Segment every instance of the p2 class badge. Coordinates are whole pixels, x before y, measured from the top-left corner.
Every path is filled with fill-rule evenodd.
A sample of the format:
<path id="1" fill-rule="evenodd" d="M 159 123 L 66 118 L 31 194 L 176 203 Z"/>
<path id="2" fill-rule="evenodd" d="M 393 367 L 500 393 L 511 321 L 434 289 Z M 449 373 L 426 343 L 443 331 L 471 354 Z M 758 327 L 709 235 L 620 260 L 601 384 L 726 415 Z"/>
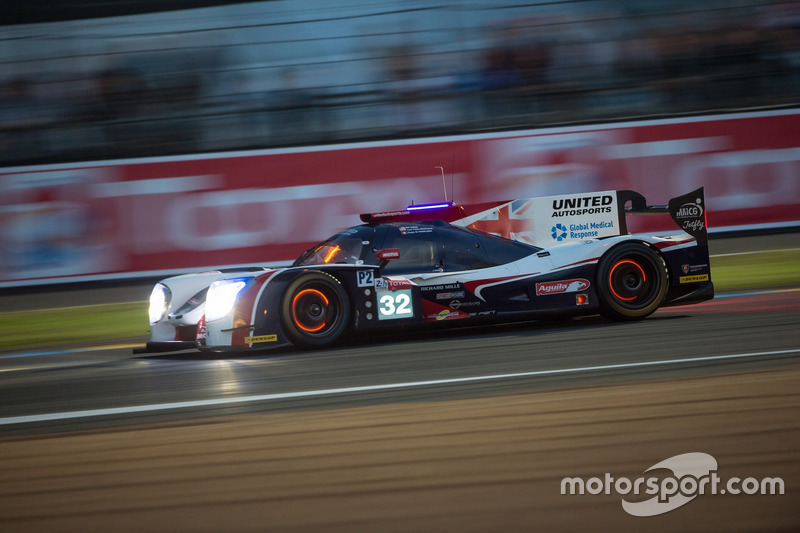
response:
<path id="1" fill-rule="evenodd" d="M 373 287 L 375 283 L 374 280 L 374 275 L 373 271 L 369 270 L 361 270 L 357 272 L 357 285 L 359 288 L 364 287 Z"/>

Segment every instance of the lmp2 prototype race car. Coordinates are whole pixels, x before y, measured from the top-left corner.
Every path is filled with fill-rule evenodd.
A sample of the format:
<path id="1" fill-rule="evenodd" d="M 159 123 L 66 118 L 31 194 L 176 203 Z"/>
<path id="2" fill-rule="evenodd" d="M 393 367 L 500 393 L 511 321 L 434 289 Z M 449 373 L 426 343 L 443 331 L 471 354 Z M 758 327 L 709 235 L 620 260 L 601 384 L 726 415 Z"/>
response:
<path id="1" fill-rule="evenodd" d="M 518 320 L 599 314 L 611 320 L 642 320 L 661 306 L 685 305 L 711 299 L 714 293 L 710 270 L 703 188 L 673 199 L 666 206 L 648 206 L 643 195 L 630 191 L 606 191 L 471 205 L 444 204 L 411 206 L 404 210 L 360 215 L 364 224 L 341 231 L 301 255 L 291 267 L 223 270 L 171 277 L 156 284 L 150 297 L 151 340 L 142 351 L 155 352 L 193 348 L 222 352 L 264 349 L 292 344 L 307 347 L 326 347 L 348 336 L 458 320 L 464 325 L 486 321 Z M 660 213 L 678 227 L 672 234 L 649 235 L 628 233 L 626 215 Z"/>

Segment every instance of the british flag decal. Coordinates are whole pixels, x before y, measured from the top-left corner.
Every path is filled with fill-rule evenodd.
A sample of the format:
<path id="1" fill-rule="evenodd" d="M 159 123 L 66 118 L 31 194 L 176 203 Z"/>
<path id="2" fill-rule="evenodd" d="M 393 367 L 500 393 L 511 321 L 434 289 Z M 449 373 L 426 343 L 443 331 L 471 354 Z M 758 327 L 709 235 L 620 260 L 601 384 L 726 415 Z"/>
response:
<path id="1" fill-rule="evenodd" d="M 506 238 L 530 243 L 534 243 L 532 236 L 535 226 L 529 212 L 533 203 L 531 199 L 522 199 L 510 202 L 490 211 L 482 218 L 468 225 L 467 227 Z"/>

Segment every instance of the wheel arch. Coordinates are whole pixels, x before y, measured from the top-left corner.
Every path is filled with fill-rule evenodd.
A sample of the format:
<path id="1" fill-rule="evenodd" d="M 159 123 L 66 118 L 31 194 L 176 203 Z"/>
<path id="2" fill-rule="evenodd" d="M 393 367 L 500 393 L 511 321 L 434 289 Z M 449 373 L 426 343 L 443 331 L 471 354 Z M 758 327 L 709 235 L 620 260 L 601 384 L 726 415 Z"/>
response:
<path id="1" fill-rule="evenodd" d="M 615 244 L 605 251 L 598 260 L 595 276 L 595 291 L 600 303 L 600 311 L 602 315 L 615 320 L 632 320 L 646 317 L 653 313 L 656 309 L 662 305 L 672 283 L 673 275 L 668 261 L 660 249 L 652 243 L 639 239 L 630 239 Z M 616 283 L 610 280 L 619 263 L 609 265 L 616 257 L 624 258 L 625 254 L 637 255 L 637 246 L 640 250 L 644 250 L 657 260 L 655 264 L 650 265 L 660 281 L 654 292 L 650 288 L 644 296 L 645 303 L 651 296 L 654 300 L 637 310 L 633 305 L 629 309 L 621 294 L 617 294 L 612 286 Z M 642 265 L 638 265 L 643 274 Z M 621 286 L 617 285 L 617 291 Z M 608 275 L 608 280 L 604 279 Z"/>
<path id="2" fill-rule="evenodd" d="M 334 344 L 351 331 L 354 319 L 352 295 L 346 289 L 347 285 L 344 273 L 340 272 L 335 274 L 327 269 L 304 268 L 285 271 L 279 279 L 280 285 L 277 296 L 280 312 L 279 322 L 284 334 L 294 344 L 307 347 L 322 347 Z M 311 325 L 306 322 L 305 327 L 298 320 L 298 295 L 307 291 L 314 294 L 324 305 L 326 313 L 330 298 L 334 324 L 329 329 L 324 321 L 320 322 L 322 330 L 318 335 L 317 324 Z M 307 316 L 306 320 L 314 320 Z M 325 296 L 319 295 L 325 292 Z"/>
<path id="3" fill-rule="evenodd" d="M 665 263 L 668 275 L 668 283 L 671 285 L 674 278 L 673 271 L 667 258 L 661 249 L 652 243 L 642 239 L 631 239 L 618 242 L 602 253 L 599 259 L 601 259 L 612 251 L 627 244 L 640 244 L 648 248 L 660 256 Z"/>

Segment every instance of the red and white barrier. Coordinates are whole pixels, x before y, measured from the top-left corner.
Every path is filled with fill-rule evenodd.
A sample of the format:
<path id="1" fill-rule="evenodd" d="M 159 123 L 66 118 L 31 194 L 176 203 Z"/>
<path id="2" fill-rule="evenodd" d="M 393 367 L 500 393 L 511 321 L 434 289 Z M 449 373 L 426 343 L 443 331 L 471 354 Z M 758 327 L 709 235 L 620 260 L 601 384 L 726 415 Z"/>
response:
<path id="1" fill-rule="evenodd" d="M 359 223 L 358 213 L 399 210 L 412 203 L 428 203 L 444 200 L 440 167 L 444 167 L 448 201 L 470 203 L 599 190 L 632 189 L 645 195 L 650 203 L 659 204 L 699 186 L 705 186 L 710 231 L 800 225 L 800 110 L 782 111 L 549 129 L 400 141 L 0 169 L 0 287 L 156 275 L 241 264 L 287 264 L 304 249 L 343 228 Z M 656 217 L 632 223 L 631 231 L 663 229 L 664 221 Z"/>

